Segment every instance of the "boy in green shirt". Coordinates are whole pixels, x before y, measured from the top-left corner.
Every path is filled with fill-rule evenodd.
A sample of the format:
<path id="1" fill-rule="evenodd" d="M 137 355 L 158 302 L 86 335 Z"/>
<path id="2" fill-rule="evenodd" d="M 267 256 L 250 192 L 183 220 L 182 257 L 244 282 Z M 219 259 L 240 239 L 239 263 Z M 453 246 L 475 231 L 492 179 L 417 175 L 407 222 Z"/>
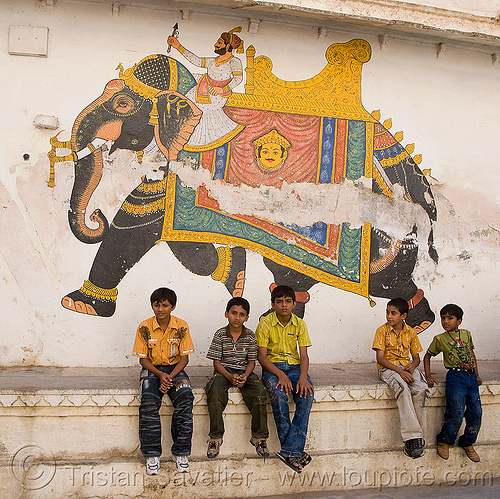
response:
<path id="1" fill-rule="evenodd" d="M 437 381 L 432 377 L 430 369 L 430 358 L 443 352 L 444 367 L 448 369 L 446 377 L 446 406 L 443 425 L 441 431 L 437 436 L 437 454 L 445 460 L 449 458 L 449 449 L 455 442 L 464 417 L 466 424 L 464 433 L 458 440 L 458 445 L 464 449 L 468 458 L 475 462 L 479 462 L 480 458 L 473 446 L 476 441 L 481 424 L 482 410 L 479 392 L 479 385 L 483 382 L 479 376 L 471 333 L 464 329 L 459 329 L 463 316 L 463 311 L 458 305 L 448 304 L 441 309 L 440 313 L 442 326 L 445 332 L 435 336 L 424 357 L 424 367 L 428 385 L 432 388 Z"/>

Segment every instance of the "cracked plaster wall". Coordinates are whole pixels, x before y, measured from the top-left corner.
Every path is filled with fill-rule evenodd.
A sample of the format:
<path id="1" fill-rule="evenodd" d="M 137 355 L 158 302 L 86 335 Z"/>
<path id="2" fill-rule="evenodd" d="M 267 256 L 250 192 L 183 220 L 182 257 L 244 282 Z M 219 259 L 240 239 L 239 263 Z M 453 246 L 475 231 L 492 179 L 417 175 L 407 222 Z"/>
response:
<path id="1" fill-rule="evenodd" d="M 206 365 L 205 354 L 214 330 L 223 324 L 223 309 L 229 296 L 221 283 L 191 274 L 176 260 L 164 242 L 151 250 L 120 283 L 118 310 L 112 318 L 87 317 L 64 310 L 59 300 L 68 292 L 78 288 L 86 278 L 98 246 L 82 244 L 73 237 L 68 226 L 67 215 L 74 171 L 71 163 L 56 164 L 56 187 L 49 190 L 46 185 L 49 167 L 46 155 L 53 131 L 34 129 L 32 122 L 36 114 L 57 115 L 66 140 L 77 113 L 100 94 L 106 82 L 115 77 L 118 61 L 128 68 L 147 54 L 164 51 L 165 27 L 181 20 L 177 10 L 157 12 L 127 6 L 114 18 L 108 6 L 92 4 L 92 9 L 83 9 L 81 3 L 58 3 L 52 11 L 35 3 L 7 1 L 1 5 L 0 29 L 5 35 L 10 25 L 49 26 L 49 53 L 47 59 L 8 55 L 6 35 L 0 39 L 0 85 L 6 95 L 1 126 L 0 197 L 2 243 L 0 253 L 0 302 L 4 313 L 0 351 L 4 365 L 119 366 L 137 363 L 130 355 L 137 322 L 150 315 L 149 293 L 161 284 L 175 288 L 179 296 L 176 314 L 188 320 L 197 351 L 190 363 Z M 239 202 L 265 214 L 269 198 L 274 202 L 267 216 L 279 218 L 283 204 L 288 203 L 292 221 L 333 220 L 369 221 L 401 238 L 418 220 L 420 256 L 413 276 L 435 311 L 450 300 L 465 308 L 464 326 L 474 333 L 477 356 L 484 359 L 499 359 L 496 318 L 499 279 L 500 205 L 498 172 L 500 152 L 496 134 L 500 127 L 499 104 L 500 65 L 493 65 L 490 56 L 449 46 L 439 59 L 433 46 L 415 41 L 390 41 L 380 49 L 378 38 L 360 28 L 356 36 L 370 41 L 373 59 L 363 69 L 362 102 L 367 110 L 381 109 L 382 120 L 392 118 L 392 132 L 404 130 L 403 144 L 416 143 L 416 153 L 423 154 L 422 169 L 432 169 L 430 179 L 438 210 L 438 222 L 434 225 L 436 247 L 441 260 L 435 266 L 426 253 L 428 222 L 419 207 L 398 199 L 392 202 L 350 185 L 340 192 L 336 186 L 286 185 L 282 190 L 264 189 L 258 194 L 207 182 L 214 196 L 233 201 L 225 208 L 235 212 Z M 365 298 L 318 283 L 311 289 L 305 317 L 314 344 L 309 353 L 313 363 L 372 361 L 370 346 L 375 328 L 384 322 L 385 300 L 378 298 L 373 309 Z M 283 79 L 296 80 L 311 77 L 323 68 L 325 49 L 332 43 L 348 41 L 351 37 L 333 31 L 320 38 L 311 26 L 263 25 L 257 34 L 241 33 L 247 47 L 250 43 L 273 60 L 274 73 Z M 149 166 L 136 164 L 132 154 L 122 151 L 107 158 L 101 183 L 92 198 L 89 212 L 100 206 L 110 221 L 126 196 Z M 180 22 L 182 42 L 201 55 L 208 55 L 218 34 L 246 20 L 227 10 L 226 16 L 208 16 L 193 12 L 189 20 Z M 268 287 L 273 280 L 259 255 L 248 253 L 246 295 L 253 307 L 248 326 L 254 328 L 259 314 L 268 308 Z M 419 336 L 425 348 L 440 330 L 438 321 Z M 182 165 L 177 165 L 187 184 L 200 182 Z M 30 160 L 23 160 L 23 153 L 30 153 Z"/>

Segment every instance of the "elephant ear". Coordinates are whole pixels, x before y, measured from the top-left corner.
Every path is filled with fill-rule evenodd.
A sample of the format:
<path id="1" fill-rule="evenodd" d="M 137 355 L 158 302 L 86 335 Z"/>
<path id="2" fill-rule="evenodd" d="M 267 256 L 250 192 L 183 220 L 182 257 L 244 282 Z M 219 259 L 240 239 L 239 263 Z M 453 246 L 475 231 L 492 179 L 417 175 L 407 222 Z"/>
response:
<path id="1" fill-rule="evenodd" d="M 155 137 L 158 146 L 168 161 L 176 160 L 179 153 L 187 142 L 201 118 L 202 112 L 192 101 L 180 93 L 173 91 L 162 91 L 156 95 L 156 105 L 158 112 L 158 125 L 155 125 Z"/>

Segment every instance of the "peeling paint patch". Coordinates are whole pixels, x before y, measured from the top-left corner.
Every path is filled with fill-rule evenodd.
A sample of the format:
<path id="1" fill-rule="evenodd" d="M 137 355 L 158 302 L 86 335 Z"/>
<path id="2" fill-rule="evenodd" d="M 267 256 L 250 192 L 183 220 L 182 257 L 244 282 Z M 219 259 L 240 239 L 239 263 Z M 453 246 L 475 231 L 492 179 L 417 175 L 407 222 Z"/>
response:
<path id="1" fill-rule="evenodd" d="M 380 195 L 375 195 L 371 189 L 371 179 L 363 178 L 355 182 L 348 180 L 336 184 L 284 183 L 281 189 L 268 186 L 256 188 L 245 185 L 232 185 L 220 180 L 212 180 L 210 172 L 204 169 L 193 169 L 188 162 L 170 162 L 169 167 L 170 171 L 177 174 L 184 184 L 194 189 L 204 184 L 212 197 L 217 200 L 221 209 L 230 214 L 250 214 L 276 223 L 291 222 L 304 227 L 310 226 L 320 221 L 329 224 L 349 223 L 354 227 L 358 227 L 367 222 L 390 233 L 397 238 L 403 238 L 415 224 L 426 232 L 429 227 L 428 217 L 420 206 L 404 199 L 404 189 L 396 185 L 393 199 Z"/>

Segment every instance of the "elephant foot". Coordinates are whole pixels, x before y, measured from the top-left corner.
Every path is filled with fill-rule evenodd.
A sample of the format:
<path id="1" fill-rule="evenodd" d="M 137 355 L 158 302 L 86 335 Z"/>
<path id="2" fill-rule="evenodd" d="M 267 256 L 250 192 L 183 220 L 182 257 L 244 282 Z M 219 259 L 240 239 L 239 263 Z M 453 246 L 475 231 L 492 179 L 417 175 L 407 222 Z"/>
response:
<path id="1" fill-rule="evenodd" d="M 99 288 L 86 280 L 82 288 L 66 295 L 61 301 L 62 306 L 67 309 L 76 312 L 84 314 L 105 317 L 109 317 L 114 314 L 116 307 L 116 300 L 117 292 L 116 288 L 108 289 Z"/>
<path id="2" fill-rule="evenodd" d="M 240 247 L 228 248 L 230 247 L 217 247 L 218 263 L 217 267 L 211 275 L 214 280 L 219 280 L 224 283 L 232 297 L 241 297 L 243 294 L 245 280 L 246 264 L 246 252 L 244 248 Z"/>
<path id="3" fill-rule="evenodd" d="M 420 289 L 418 289 L 414 297 L 407 301 L 410 308 L 406 318 L 407 324 L 413 328 L 417 334 L 419 334 L 430 326 L 435 321 L 435 314 L 430 308 L 428 301 L 424 296 L 424 292 Z"/>

